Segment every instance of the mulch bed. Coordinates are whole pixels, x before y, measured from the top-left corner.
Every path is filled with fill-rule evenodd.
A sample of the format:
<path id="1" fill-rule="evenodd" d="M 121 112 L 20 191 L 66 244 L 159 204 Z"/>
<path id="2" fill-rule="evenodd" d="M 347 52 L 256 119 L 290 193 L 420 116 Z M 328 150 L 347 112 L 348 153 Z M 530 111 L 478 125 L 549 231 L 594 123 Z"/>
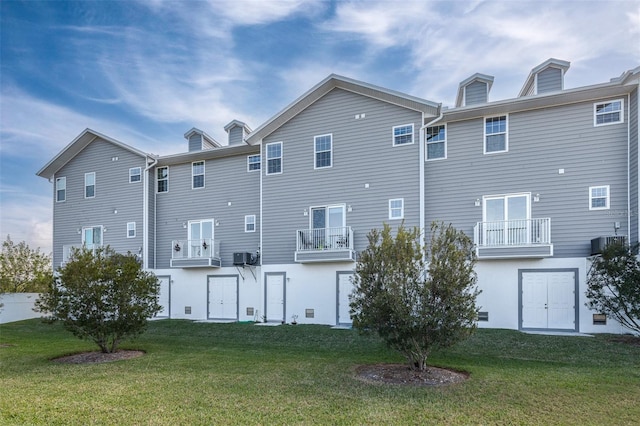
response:
<path id="1" fill-rule="evenodd" d="M 417 386 L 440 386 L 449 385 L 466 381 L 469 377 L 467 373 L 460 372 L 443 368 L 433 367 L 427 367 L 427 371 L 418 371 L 412 370 L 405 364 L 374 364 L 370 365 L 363 365 L 357 366 L 355 370 L 357 378 L 365 382 Z"/>
<path id="2" fill-rule="evenodd" d="M 69 355 L 53 359 L 51 360 L 56 363 L 75 364 L 103 363 L 135 358 L 142 356 L 146 352 L 137 350 L 121 350 L 113 353 L 93 352 L 87 352 Z"/>

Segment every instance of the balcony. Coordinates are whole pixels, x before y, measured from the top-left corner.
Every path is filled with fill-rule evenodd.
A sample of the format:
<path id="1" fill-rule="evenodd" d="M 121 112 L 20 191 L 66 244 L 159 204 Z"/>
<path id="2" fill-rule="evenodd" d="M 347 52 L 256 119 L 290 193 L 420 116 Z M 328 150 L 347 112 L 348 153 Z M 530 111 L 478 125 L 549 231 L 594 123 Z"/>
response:
<path id="1" fill-rule="evenodd" d="M 169 265 L 173 268 L 218 268 L 221 266 L 220 251 L 220 242 L 212 239 L 198 239 L 196 240 L 173 240 L 171 249 L 172 251 L 172 257 Z"/>
<path id="2" fill-rule="evenodd" d="M 86 245 L 81 244 L 79 245 L 73 244 L 71 245 L 63 245 L 63 258 L 60 266 L 63 267 L 70 259 L 73 252 L 73 249 L 77 249 L 81 250 L 83 247 L 88 249 L 92 251 L 95 256 L 95 250 L 103 246 L 100 244 L 84 244 Z"/>
<path id="3" fill-rule="evenodd" d="M 474 240 L 476 247 L 476 253 L 479 259 L 537 258 L 549 257 L 553 255 L 553 245 L 551 241 L 551 233 L 550 218 L 531 219 L 485 222 L 478 222 L 474 228 Z"/>
<path id="4" fill-rule="evenodd" d="M 350 262 L 355 261 L 355 252 L 353 244 L 353 231 L 351 227 L 333 227 L 329 228 L 296 230 L 296 242 L 295 261 L 301 263 L 326 262 Z"/>

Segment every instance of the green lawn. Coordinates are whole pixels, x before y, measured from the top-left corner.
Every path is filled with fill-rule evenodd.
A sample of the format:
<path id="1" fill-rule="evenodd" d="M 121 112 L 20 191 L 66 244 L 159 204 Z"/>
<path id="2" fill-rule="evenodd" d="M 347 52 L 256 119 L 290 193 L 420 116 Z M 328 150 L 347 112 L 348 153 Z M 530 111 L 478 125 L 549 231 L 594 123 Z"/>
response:
<path id="1" fill-rule="evenodd" d="M 212 324 L 173 320 L 151 322 L 148 332 L 136 341 L 125 343 L 122 348 L 146 350 L 144 357 L 104 364 L 66 365 L 52 363 L 49 358 L 94 349 L 90 342 L 78 340 L 57 325 L 47 325 L 36 320 L 0 325 L 0 424 L 140 424 L 163 425 L 221 424 L 578 424 L 637 424 L 640 418 L 640 347 L 614 342 L 607 335 L 593 338 L 528 335 L 506 330 L 480 330 L 472 339 L 454 348 L 432 354 L 431 364 L 468 371 L 471 377 L 466 383 L 440 388 L 422 388 L 362 383 L 353 377 L 356 364 L 404 361 L 374 337 L 364 337 L 352 330 L 334 330 L 321 326 L 294 326 L 260 327 L 249 324 Z"/>

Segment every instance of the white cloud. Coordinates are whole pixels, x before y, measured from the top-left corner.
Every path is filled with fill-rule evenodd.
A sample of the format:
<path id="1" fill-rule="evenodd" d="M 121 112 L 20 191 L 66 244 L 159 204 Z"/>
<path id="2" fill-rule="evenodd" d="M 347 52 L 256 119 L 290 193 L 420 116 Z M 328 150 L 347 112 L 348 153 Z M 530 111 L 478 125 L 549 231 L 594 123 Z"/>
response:
<path id="1" fill-rule="evenodd" d="M 52 224 L 51 197 L 36 195 L 30 192 L 25 193 L 24 188 L 8 187 L 4 186 L 0 191 L 2 199 L 2 209 L 0 221 L 0 236 L 3 241 L 9 234 L 14 242 L 25 241 L 33 249 L 40 247 L 43 253 L 49 254 L 52 249 Z"/>

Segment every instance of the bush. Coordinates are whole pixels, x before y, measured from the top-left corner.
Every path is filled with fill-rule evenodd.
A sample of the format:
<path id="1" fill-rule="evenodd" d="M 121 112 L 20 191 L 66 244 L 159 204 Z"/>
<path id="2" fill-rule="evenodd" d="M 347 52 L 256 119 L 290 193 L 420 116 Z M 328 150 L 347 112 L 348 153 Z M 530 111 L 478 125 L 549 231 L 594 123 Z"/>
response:
<path id="1" fill-rule="evenodd" d="M 81 339 L 93 340 L 104 353 L 115 352 L 122 340 L 140 335 L 146 329 L 147 320 L 162 310 L 158 302 L 159 288 L 159 281 L 152 273 L 143 271 L 135 256 L 119 254 L 108 247 L 95 249 L 95 253 L 89 249 L 74 250 L 68 263 L 58 270 L 56 278 L 36 302 L 36 310 L 51 316 L 46 320 L 63 322 L 65 328 Z"/>
<path id="2" fill-rule="evenodd" d="M 613 318 L 623 325 L 636 333 L 640 333 L 640 261 L 638 257 L 638 245 L 630 249 L 623 244 L 610 244 L 605 249 L 602 254 L 594 259 L 588 274 L 586 295 L 589 300 L 586 304 L 590 309 Z"/>
<path id="3" fill-rule="evenodd" d="M 41 253 L 39 248 L 33 250 L 23 241 L 19 243 L 15 244 L 8 235 L 6 240 L 2 243 L 2 250 L 0 254 L 0 293 L 14 293 L 31 292 L 38 293 L 45 290 L 48 286 L 52 279 L 52 265 L 50 256 Z"/>
<path id="4" fill-rule="evenodd" d="M 369 245 L 359 257 L 354 278 L 354 289 L 350 304 L 354 327 L 362 331 L 376 331 L 390 347 L 403 353 L 412 369 L 426 370 L 428 354 L 432 349 L 450 346 L 468 337 L 475 330 L 478 310 L 474 304 L 479 291 L 475 288 L 476 276 L 473 270 L 475 259 L 471 241 L 466 235 L 440 223 L 433 223 L 431 227 L 431 239 L 427 252 L 420 243 L 418 229 L 406 230 L 402 224 L 398 229 L 394 239 L 389 225 L 385 224 L 382 231 L 372 230 L 368 235 Z M 424 260 L 425 254 L 429 261 L 427 269 Z"/>

